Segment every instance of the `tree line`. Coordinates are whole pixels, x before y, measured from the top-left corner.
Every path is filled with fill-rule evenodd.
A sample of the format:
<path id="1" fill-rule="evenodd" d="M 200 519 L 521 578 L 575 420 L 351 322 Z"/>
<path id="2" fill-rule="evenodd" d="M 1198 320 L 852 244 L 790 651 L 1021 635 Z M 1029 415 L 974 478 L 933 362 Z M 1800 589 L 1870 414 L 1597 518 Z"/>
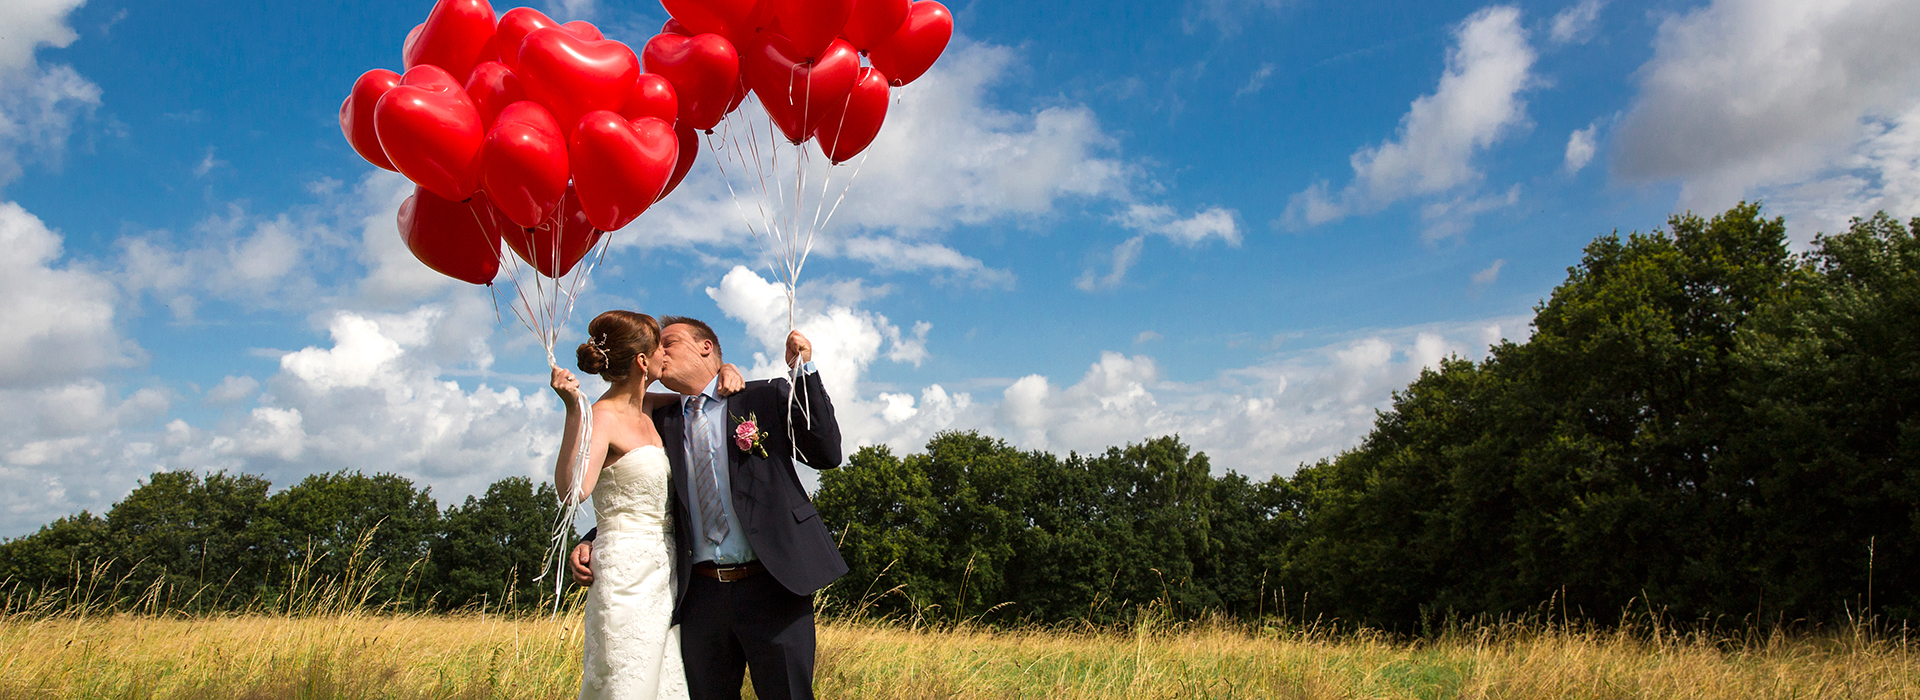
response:
<path id="1" fill-rule="evenodd" d="M 554 488 L 519 476 L 494 482 L 484 494 L 441 511 L 429 490 L 393 474 L 365 475 L 357 471 L 310 475 L 294 486 L 270 494 L 271 483 L 259 476 L 218 472 L 203 477 L 180 471 L 154 473 L 102 517 L 86 512 L 56 520 L 32 534 L 0 543 L 0 589 L 16 607 L 37 599 L 36 593 L 72 593 L 108 605 L 158 596 L 159 607 L 196 612 L 243 609 L 283 610 L 312 587 L 358 582 L 361 600 L 382 607 L 421 610 L 533 608 L 552 597 L 551 587 L 531 580 L 541 572 L 550 528 L 559 511 Z"/>
<path id="2" fill-rule="evenodd" d="M 852 570 L 823 594 L 827 610 L 919 620 L 1000 623 L 1122 622 L 1150 604 L 1173 614 L 1320 620 L 1417 633 L 1445 620 L 1540 614 L 1610 623 L 1629 610 L 1709 624 L 1916 618 L 1920 606 L 1920 218 L 1903 225 L 1882 213 L 1791 253 L 1782 222 L 1745 203 L 1715 217 L 1673 216 L 1666 231 L 1599 236 L 1536 312 L 1531 338 L 1495 345 L 1482 361 L 1448 358 L 1397 393 L 1359 446 L 1279 477 L 1213 474 L 1207 457 L 1172 436 L 1065 458 L 967 431 L 938 434 L 916 455 L 867 446 L 822 476 L 815 500 Z M 362 556 L 389 563 L 376 595 L 427 609 L 537 602 L 547 524 L 556 513 L 552 488 L 519 477 L 496 483 L 485 495 L 439 513 L 425 491 L 394 475 L 319 474 L 274 495 L 258 477 L 158 473 L 101 518 L 82 513 L 0 545 L 0 582 L 50 587 L 83 585 L 91 561 L 130 581 L 270 592 L 301 565 L 345 567 L 349 549 L 369 531 Z"/>
<path id="3" fill-rule="evenodd" d="M 1182 614 L 1277 615 L 1417 632 L 1449 619 L 1547 614 L 1610 623 L 1629 610 L 1708 624 L 1832 621 L 1871 616 L 1902 623 L 1920 615 L 1920 221 L 1903 226 L 1883 213 L 1790 254 L 1783 221 L 1744 203 L 1717 217 L 1674 216 L 1665 231 L 1599 236 L 1536 313 L 1531 338 L 1499 343 L 1481 362 L 1450 358 L 1399 392 L 1357 448 L 1259 483 L 1232 472 L 1212 477 L 1206 459 L 1172 437 L 1063 459 L 966 432 L 937 436 L 923 453 L 901 457 L 870 447 L 824 478 L 817 501 L 823 518 L 844 528 L 842 547 L 854 571 L 836 587 L 838 605 L 890 614 L 1015 621 L 1112 620 L 1155 600 Z"/>

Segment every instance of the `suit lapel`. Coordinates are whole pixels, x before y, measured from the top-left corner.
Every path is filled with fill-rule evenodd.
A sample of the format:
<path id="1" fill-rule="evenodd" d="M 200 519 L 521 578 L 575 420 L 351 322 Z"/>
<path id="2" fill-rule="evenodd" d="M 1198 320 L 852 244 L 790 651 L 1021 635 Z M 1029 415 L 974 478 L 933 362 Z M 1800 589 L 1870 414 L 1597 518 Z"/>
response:
<path id="1" fill-rule="evenodd" d="M 741 508 L 743 501 L 750 503 L 753 499 L 752 486 L 753 476 L 749 467 L 747 453 L 739 449 L 732 437 L 737 422 L 744 420 L 751 411 L 746 399 L 749 392 L 743 391 L 727 398 L 727 410 L 722 437 L 727 450 L 730 483 L 734 498 L 736 515 L 745 525 L 752 508 Z M 764 432 L 764 426 L 757 426 Z M 754 419 L 759 423 L 757 414 Z"/>
<path id="2" fill-rule="evenodd" d="M 658 426 L 661 433 L 663 445 L 671 464 L 670 475 L 675 492 L 681 504 L 690 503 L 689 483 L 687 472 L 690 466 L 686 464 L 685 429 L 683 403 L 677 402 L 664 411 Z"/>

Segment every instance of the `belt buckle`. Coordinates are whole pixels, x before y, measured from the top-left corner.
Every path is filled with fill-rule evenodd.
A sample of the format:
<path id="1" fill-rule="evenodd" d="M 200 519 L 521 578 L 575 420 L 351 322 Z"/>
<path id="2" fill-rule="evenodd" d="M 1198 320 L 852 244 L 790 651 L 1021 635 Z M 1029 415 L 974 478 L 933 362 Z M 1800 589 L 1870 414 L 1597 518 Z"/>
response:
<path id="1" fill-rule="evenodd" d="M 716 565 L 712 565 L 715 580 L 722 583 L 730 583 L 745 579 L 745 576 L 735 576 L 747 566 L 747 564 L 728 565 Z"/>

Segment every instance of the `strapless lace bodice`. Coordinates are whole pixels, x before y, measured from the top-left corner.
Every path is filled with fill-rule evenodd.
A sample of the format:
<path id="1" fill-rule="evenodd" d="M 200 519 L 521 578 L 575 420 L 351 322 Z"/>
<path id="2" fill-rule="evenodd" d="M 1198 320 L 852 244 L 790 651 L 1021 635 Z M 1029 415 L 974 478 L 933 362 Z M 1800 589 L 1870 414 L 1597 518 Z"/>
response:
<path id="1" fill-rule="evenodd" d="M 670 463 L 662 447 L 637 448 L 603 467 L 592 494 L 599 532 L 590 558 L 594 581 L 587 595 L 581 700 L 686 700 L 688 692 L 680 656 L 678 627 L 670 624 L 674 603 L 672 535 L 669 523 Z"/>
<path id="2" fill-rule="evenodd" d="M 638 529 L 665 531 L 669 524 L 670 463 L 664 450 L 657 446 L 643 446 L 627 453 L 619 459 L 603 468 L 592 493 L 592 499 L 599 527 L 603 531 Z"/>

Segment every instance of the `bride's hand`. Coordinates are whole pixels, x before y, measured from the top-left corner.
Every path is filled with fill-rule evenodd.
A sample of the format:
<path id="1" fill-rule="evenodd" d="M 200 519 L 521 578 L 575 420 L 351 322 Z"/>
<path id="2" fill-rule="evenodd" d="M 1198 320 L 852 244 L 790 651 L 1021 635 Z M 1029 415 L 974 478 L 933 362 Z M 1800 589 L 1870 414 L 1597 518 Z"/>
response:
<path id="1" fill-rule="evenodd" d="M 579 393 L 579 381 L 570 371 L 558 367 L 552 367 L 550 385 L 557 394 L 564 399 L 570 398 Z"/>
<path id="2" fill-rule="evenodd" d="M 725 363 L 719 372 L 717 389 L 720 396 L 726 397 L 744 390 L 745 381 L 738 368 L 731 363 Z"/>

